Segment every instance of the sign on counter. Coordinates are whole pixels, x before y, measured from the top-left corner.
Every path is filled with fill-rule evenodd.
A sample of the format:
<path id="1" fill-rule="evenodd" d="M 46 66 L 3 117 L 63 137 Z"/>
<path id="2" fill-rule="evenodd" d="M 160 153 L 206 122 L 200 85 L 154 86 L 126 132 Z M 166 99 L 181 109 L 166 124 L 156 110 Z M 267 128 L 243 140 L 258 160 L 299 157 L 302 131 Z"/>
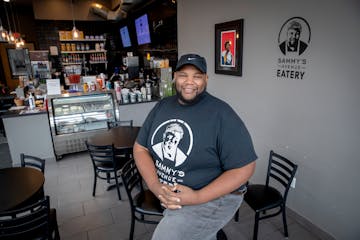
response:
<path id="1" fill-rule="evenodd" d="M 56 95 L 61 94 L 60 79 L 47 79 L 46 81 L 47 91 L 47 95 Z"/>

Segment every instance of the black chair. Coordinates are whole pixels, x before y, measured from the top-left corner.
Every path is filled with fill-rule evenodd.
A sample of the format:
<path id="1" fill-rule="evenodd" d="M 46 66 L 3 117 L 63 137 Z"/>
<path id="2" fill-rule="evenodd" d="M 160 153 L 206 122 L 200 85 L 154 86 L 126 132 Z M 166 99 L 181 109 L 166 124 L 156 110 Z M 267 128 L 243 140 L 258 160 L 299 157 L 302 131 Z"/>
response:
<path id="1" fill-rule="evenodd" d="M 107 126 L 109 130 L 110 129 L 115 127 L 124 126 L 128 126 L 133 127 L 133 120 L 126 120 L 122 121 L 117 121 L 111 122 L 107 122 Z"/>
<path id="2" fill-rule="evenodd" d="M 43 173 L 44 173 L 45 169 L 45 160 L 38 157 L 29 155 L 26 155 L 23 153 L 20 154 L 21 162 L 21 167 L 31 167 L 35 168 L 39 170 Z"/>
<path id="3" fill-rule="evenodd" d="M 86 146 L 91 158 L 93 166 L 94 173 L 93 196 L 95 196 L 96 186 L 97 182 L 97 178 L 107 180 L 108 184 L 111 180 L 115 180 L 119 200 L 121 200 L 119 181 L 120 176 L 119 176 L 118 172 L 125 163 L 126 159 L 117 158 L 115 155 L 115 150 L 113 145 L 100 146 L 92 145 L 85 141 Z"/>
<path id="4" fill-rule="evenodd" d="M 122 120 L 124 121 L 107 122 L 107 124 L 108 130 L 112 128 L 123 126 L 126 126 L 133 127 L 133 120 Z M 125 158 L 128 160 L 132 158 L 132 149 L 116 149 L 116 155 L 119 157 Z"/>
<path id="5" fill-rule="evenodd" d="M 265 185 L 253 184 L 247 184 L 247 192 L 244 197 L 245 202 L 255 211 L 255 222 L 253 236 L 253 240 L 257 239 L 259 221 L 268 218 L 276 216 L 282 213 L 282 216 L 284 228 L 284 233 L 285 237 L 288 237 L 288 231 L 286 219 L 286 201 L 289 190 L 298 166 L 286 158 L 270 150 L 269 163 L 267 173 L 266 181 Z M 271 184 L 279 186 L 283 189 L 280 191 L 269 185 Z M 235 217 L 235 221 L 238 221 L 238 212 Z M 270 211 L 267 214 L 266 211 Z"/>
<path id="6" fill-rule="evenodd" d="M 0 212 L 0 239 L 56 239 L 60 239 L 55 209 L 50 209 L 49 197 L 47 195 L 45 198 L 35 203 L 20 209 L 13 210 L 4 212 Z"/>
<path id="7" fill-rule="evenodd" d="M 145 219 L 145 216 L 162 216 L 163 209 L 160 204 L 160 202 L 156 196 L 149 190 L 144 188 L 141 175 L 140 175 L 133 159 L 132 159 L 126 163 L 121 170 L 120 174 L 129 200 L 131 211 L 131 222 L 130 235 L 129 239 L 133 240 L 134 231 L 135 225 L 135 220 L 144 223 L 153 224 L 157 224 L 159 221 L 152 219 Z"/>

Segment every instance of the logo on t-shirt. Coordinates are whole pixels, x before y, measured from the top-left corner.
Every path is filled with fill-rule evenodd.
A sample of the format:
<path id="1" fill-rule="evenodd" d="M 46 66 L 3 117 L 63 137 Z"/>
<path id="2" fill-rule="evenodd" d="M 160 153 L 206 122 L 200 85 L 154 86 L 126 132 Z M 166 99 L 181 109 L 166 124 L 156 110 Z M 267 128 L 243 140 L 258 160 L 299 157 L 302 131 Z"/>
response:
<path id="1" fill-rule="evenodd" d="M 184 164 L 192 149 L 193 145 L 193 135 L 192 131 L 190 127 L 187 123 L 182 120 L 178 119 L 172 119 L 164 122 L 159 125 L 154 132 L 151 139 L 152 150 L 156 153 L 157 157 L 155 157 L 155 164 L 157 168 L 157 172 L 161 181 L 165 183 L 172 184 L 178 182 L 182 182 L 182 178 L 185 176 L 185 172 L 181 170 L 181 165 Z"/>
<path id="2" fill-rule="evenodd" d="M 151 139 L 151 144 L 154 151 L 158 156 L 162 160 L 167 159 L 173 162 L 175 167 L 179 166 L 185 162 L 187 157 L 191 151 L 193 144 L 193 137 L 191 129 L 188 124 L 181 120 L 177 119 L 172 119 L 162 123 L 154 132 Z M 183 139 L 187 137 L 189 139 Z M 154 142 L 158 139 L 156 143 Z M 179 144 L 184 143 L 186 144 Z M 161 141 L 158 140 L 161 139 Z"/>

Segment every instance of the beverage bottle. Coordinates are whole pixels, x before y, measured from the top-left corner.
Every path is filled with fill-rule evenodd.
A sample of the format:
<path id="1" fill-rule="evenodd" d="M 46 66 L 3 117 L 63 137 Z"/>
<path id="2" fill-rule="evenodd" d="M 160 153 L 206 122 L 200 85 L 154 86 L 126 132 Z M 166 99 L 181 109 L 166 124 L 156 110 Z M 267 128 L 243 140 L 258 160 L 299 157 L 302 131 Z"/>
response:
<path id="1" fill-rule="evenodd" d="M 33 96 L 31 92 L 30 91 L 30 95 L 28 99 L 29 103 L 29 107 L 31 110 L 35 108 L 35 101 Z"/>
<path id="2" fill-rule="evenodd" d="M 114 87 L 116 95 L 117 100 L 120 104 L 121 102 L 121 88 L 120 83 L 121 82 L 118 81 L 114 82 Z"/>

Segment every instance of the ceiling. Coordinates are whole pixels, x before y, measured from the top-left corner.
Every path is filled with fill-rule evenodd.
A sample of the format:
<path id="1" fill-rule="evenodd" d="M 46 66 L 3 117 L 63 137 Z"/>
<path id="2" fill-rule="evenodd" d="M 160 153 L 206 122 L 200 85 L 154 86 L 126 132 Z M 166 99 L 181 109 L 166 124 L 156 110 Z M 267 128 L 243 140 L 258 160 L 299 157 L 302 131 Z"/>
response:
<path id="1" fill-rule="evenodd" d="M 138 0 L 91 0 L 91 2 L 95 3 L 99 3 L 109 7 L 112 8 L 116 8 L 120 3 L 122 6 L 122 10 L 126 11 L 127 12 L 131 10 L 136 7 L 140 7 L 140 4 L 144 4 L 147 2 L 152 2 L 154 1 Z M 32 4 L 34 0 L 10 0 L 14 5 L 12 6 L 32 6 Z M 75 3 L 82 0 L 68 0 L 66 1 L 71 1 L 74 3 Z M 63 0 L 57 0 L 59 1 L 65 1 Z M 56 0 L 52 0 L 55 1 L 57 1 Z"/>
<path id="2" fill-rule="evenodd" d="M 155 18 L 167 18 L 176 15 L 176 0 L 10 0 L 10 3 L 7 3 L 2 0 L 0 0 L 0 16 L 4 22 L 3 11 L 6 8 L 2 5 L 6 6 L 11 5 L 12 9 L 23 15 L 33 15 L 35 20 L 44 20 L 67 21 L 75 20 L 78 21 L 113 21 L 118 22 L 138 15 L 142 12 L 150 10 Z M 100 4 L 105 7 L 100 10 L 94 8 L 95 2 Z M 30 7 L 32 11 L 28 11 Z"/>
<path id="3" fill-rule="evenodd" d="M 10 3 L 13 8 L 22 7 L 32 7 L 33 9 L 35 19 L 43 20 L 47 19 L 60 20 L 68 20 L 72 19 L 70 7 L 73 2 L 73 8 L 76 13 L 75 16 L 76 20 L 82 20 L 86 21 L 97 20 L 113 20 L 117 21 L 126 17 L 132 14 L 138 10 L 142 9 L 156 2 L 166 2 L 171 0 L 45 0 L 10 0 Z M 102 11 L 93 11 L 92 5 L 96 3 L 102 5 Z"/>

